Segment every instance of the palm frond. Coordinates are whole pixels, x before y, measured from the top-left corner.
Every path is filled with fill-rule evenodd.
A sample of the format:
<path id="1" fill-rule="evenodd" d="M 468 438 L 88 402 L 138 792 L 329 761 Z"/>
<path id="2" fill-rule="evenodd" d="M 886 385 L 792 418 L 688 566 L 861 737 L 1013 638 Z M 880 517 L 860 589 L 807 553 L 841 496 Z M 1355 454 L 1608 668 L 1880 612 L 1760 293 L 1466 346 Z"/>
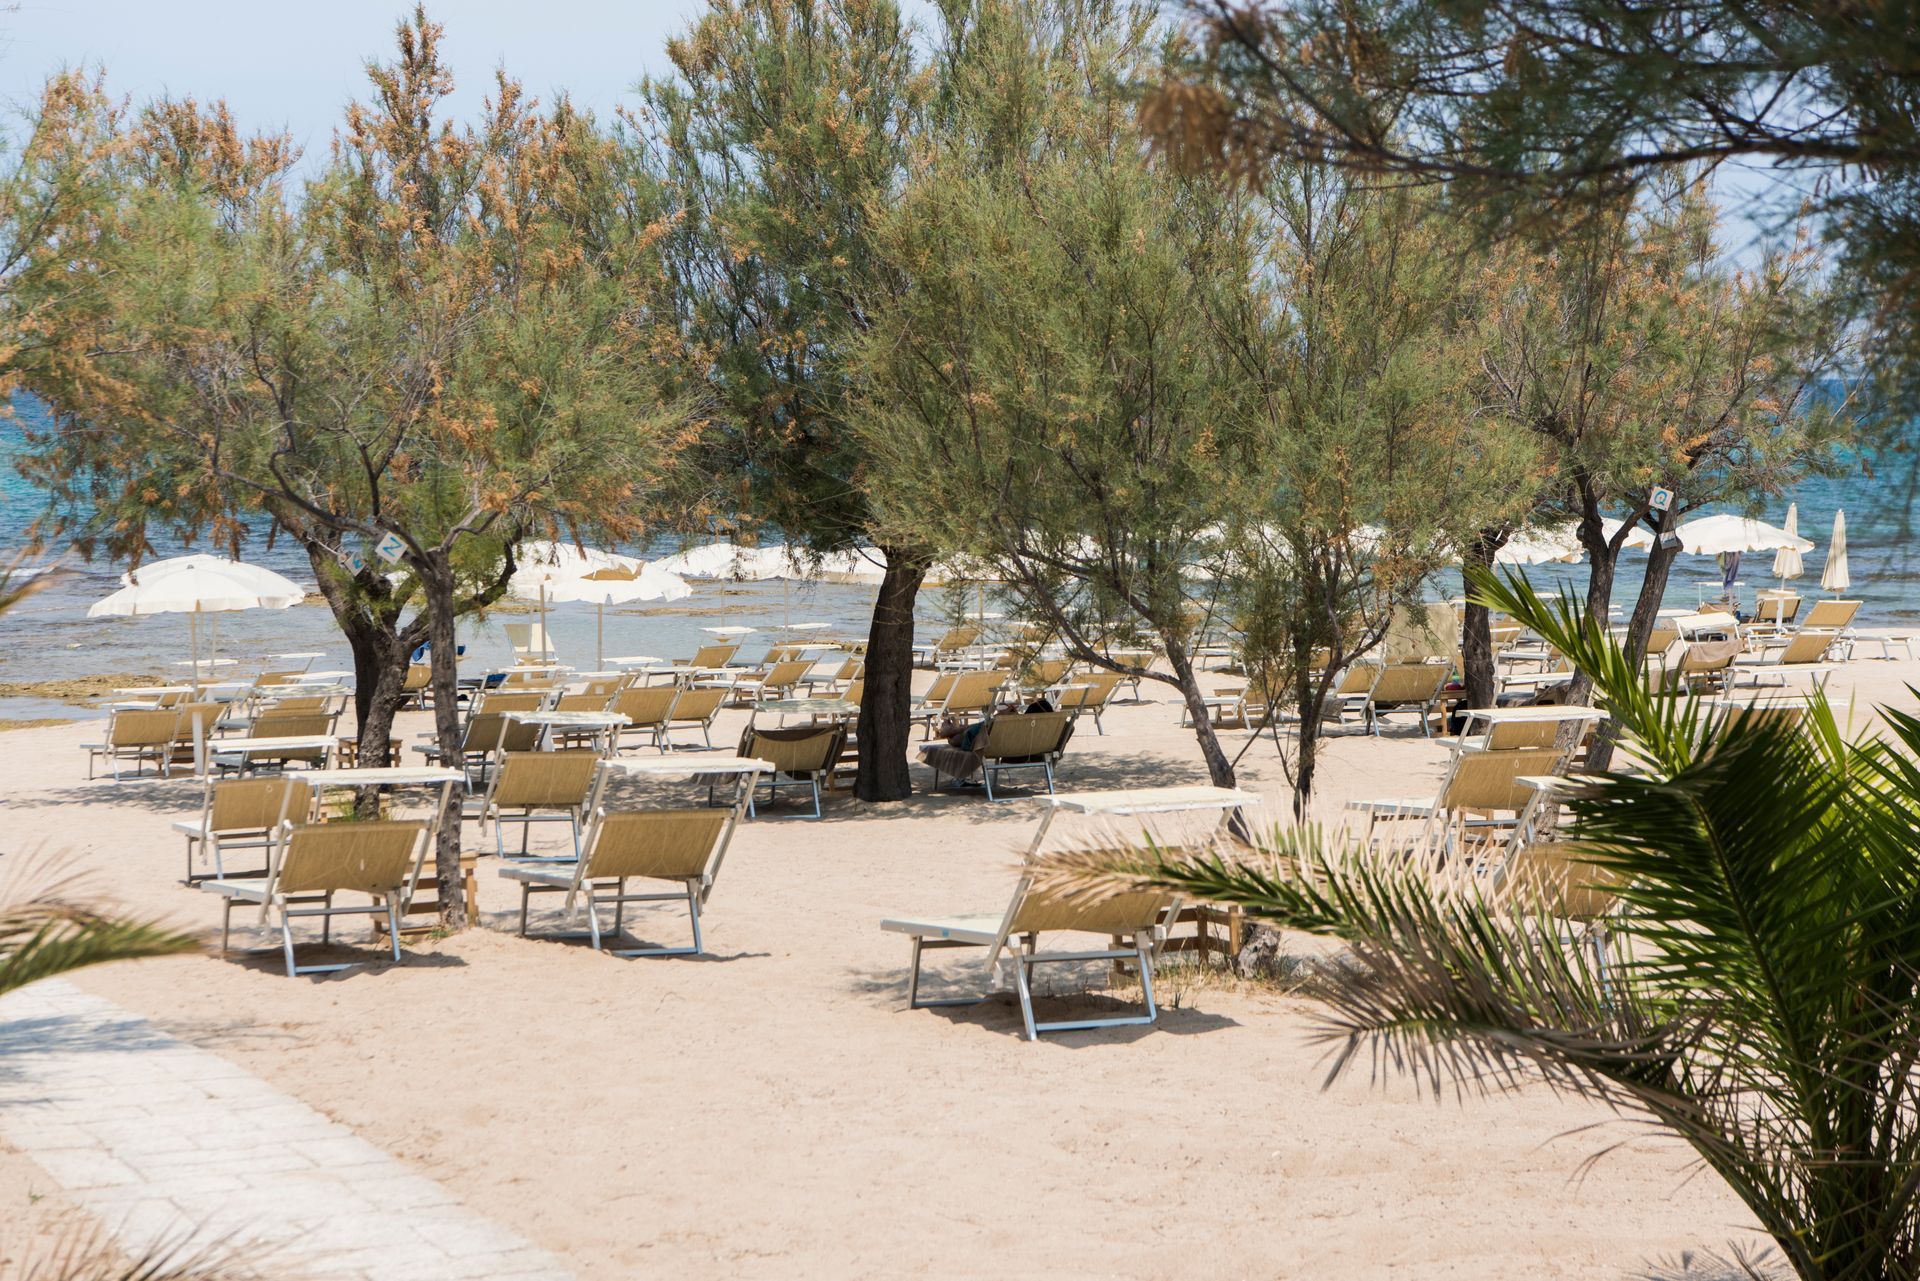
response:
<path id="1" fill-rule="evenodd" d="M 87 905 L 79 893 L 81 886 L 74 881 L 49 878 L 41 868 L 31 863 L 17 869 L 0 896 L 0 994 L 64 973 L 101 963 L 179 954 L 197 950 L 200 942 L 192 935 L 155 922 L 125 917 Z"/>

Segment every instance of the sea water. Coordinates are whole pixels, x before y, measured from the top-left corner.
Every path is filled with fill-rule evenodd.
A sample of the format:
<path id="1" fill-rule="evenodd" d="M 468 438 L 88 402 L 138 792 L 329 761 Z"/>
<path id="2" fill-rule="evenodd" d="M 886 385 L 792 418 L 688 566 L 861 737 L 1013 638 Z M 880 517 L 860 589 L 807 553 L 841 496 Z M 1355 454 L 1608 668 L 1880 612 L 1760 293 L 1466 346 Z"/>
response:
<path id="1" fill-rule="evenodd" d="M 113 673 L 173 676 L 189 652 L 190 618 L 182 614 L 90 619 L 86 607 L 117 589 L 125 566 L 67 556 L 48 556 L 69 572 L 46 590 L 30 597 L 0 620 L 0 682 L 24 682 Z M 1816 596 L 1835 510 L 1845 508 L 1853 597 L 1864 600 L 1859 626 L 1902 626 L 1920 622 L 1920 562 L 1913 557 L 1914 457 L 1903 455 L 1860 466 L 1841 478 L 1812 478 L 1747 515 L 1782 524 L 1789 500 L 1799 502 L 1800 533 L 1817 545 L 1803 557 L 1805 573 L 1794 586 Z M 875 587 L 772 581 L 751 583 L 695 582 L 692 596 L 674 603 L 609 607 L 604 614 L 605 655 L 685 658 L 712 638 L 700 629 L 727 623 L 756 627 L 740 653 L 755 658 L 787 623 L 827 623 L 821 637 L 865 637 Z M 315 604 L 277 611 L 257 610 L 202 616 L 199 637 L 202 655 L 216 642 L 221 654 L 251 660 L 276 652 L 321 651 L 316 668 L 351 668 L 350 656 L 326 606 Z M 44 412 L 28 397 L 15 398 L 16 421 L 0 423 L 0 557 L 26 544 L 28 527 L 44 508 L 44 495 L 17 474 L 12 460 L 22 447 L 21 422 L 44 423 Z M 587 670 L 596 660 L 596 610 L 590 605 L 551 606 L 547 626 L 563 662 Z M 511 661 L 502 624 L 532 619 L 523 605 L 461 620 L 458 636 L 475 663 Z M 1666 603 L 1689 606 L 1719 594 L 1721 571 L 1713 557 L 1684 555 L 1674 564 Z M 269 545 L 263 530 L 243 548 L 243 557 L 310 586 L 315 578 L 302 547 L 288 539 Z M 1587 567 L 1577 564 L 1532 567 L 1527 576 L 1544 590 L 1567 584 L 1583 594 Z M 1642 553 L 1623 552 L 1613 601 L 1624 611 L 1640 591 Z M 1773 585 L 1770 552 L 1747 555 L 1740 570 L 1741 598 L 1750 603 L 1755 589 Z M 920 615 L 930 625 L 943 607 L 959 608 L 951 593 L 932 588 L 921 593 Z M 186 546 L 156 530 L 154 558 L 212 549 Z M 663 538 L 647 545 L 615 548 L 644 558 L 677 550 L 678 542 Z M 1432 584 L 1435 596 L 1458 593 L 1458 575 L 1442 574 Z"/>

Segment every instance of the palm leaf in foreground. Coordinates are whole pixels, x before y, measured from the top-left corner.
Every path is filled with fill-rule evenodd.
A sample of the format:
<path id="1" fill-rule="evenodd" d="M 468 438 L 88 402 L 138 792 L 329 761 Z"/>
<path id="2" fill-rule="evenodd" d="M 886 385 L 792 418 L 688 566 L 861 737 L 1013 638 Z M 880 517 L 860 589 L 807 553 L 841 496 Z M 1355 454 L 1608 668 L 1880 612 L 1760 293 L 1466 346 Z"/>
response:
<path id="1" fill-rule="evenodd" d="M 1437 1089 L 1504 1088 L 1535 1076 L 1651 1120 L 1683 1138 L 1747 1205 L 1797 1276 L 1838 1280 L 1920 1277 L 1920 857 L 1920 718 L 1883 708 L 1892 741 L 1847 739 L 1820 700 L 1799 728 L 1757 717 L 1735 722 L 1658 691 L 1570 598 L 1549 605 L 1523 583 L 1477 578 L 1481 598 L 1531 627 L 1590 673 L 1638 771 L 1595 776 L 1568 804 L 1582 879 L 1617 891 L 1621 907 L 1607 922 L 1614 943 L 1605 969 L 1555 916 L 1553 895 L 1525 885 L 1493 897 L 1468 876 L 1364 857 L 1304 828 L 1274 833 L 1256 852 L 1174 856 L 1149 846 L 1118 857 L 1057 857 L 1042 875 L 1096 894 L 1120 884 L 1161 886 L 1207 902 L 1238 904 L 1280 926 L 1344 940 L 1352 961 L 1332 971 L 1321 1034 L 1335 1041 L 1334 1074 L 1370 1050 L 1375 1071 L 1409 1072 Z"/>
<path id="2" fill-rule="evenodd" d="M 78 898 L 71 883 L 49 883 L 28 870 L 11 877 L 13 884 L 0 898 L 0 996 L 40 980 L 96 964 L 197 951 L 200 942 L 193 936 L 156 923 L 126 918 L 87 905 Z"/>

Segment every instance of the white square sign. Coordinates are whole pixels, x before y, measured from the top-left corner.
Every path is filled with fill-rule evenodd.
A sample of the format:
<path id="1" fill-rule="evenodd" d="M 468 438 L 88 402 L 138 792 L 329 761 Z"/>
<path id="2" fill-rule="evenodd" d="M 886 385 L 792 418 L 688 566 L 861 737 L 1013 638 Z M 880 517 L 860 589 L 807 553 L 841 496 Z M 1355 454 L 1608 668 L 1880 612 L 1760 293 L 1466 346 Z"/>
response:
<path id="1" fill-rule="evenodd" d="M 405 543 L 396 533 L 388 532 L 376 543 L 374 549 L 377 555 L 386 563 L 393 564 L 401 560 L 405 552 Z"/>
<path id="2" fill-rule="evenodd" d="M 338 553 L 336 558 L 338 562 L 349 574 L 357 576 L 365 569 L 366 563 L 363 557 L 358 553 L 349 549 L 343 549 Z"/>
<path id="3" fill-rule="evenodd" d="M 1669 488 L 1656 486 L 1652 489 L 1649 499 L 1649 505 L 1653 511 L 1666 512 L 1672 508 L 1674 497 L 1673 491 Z"/>

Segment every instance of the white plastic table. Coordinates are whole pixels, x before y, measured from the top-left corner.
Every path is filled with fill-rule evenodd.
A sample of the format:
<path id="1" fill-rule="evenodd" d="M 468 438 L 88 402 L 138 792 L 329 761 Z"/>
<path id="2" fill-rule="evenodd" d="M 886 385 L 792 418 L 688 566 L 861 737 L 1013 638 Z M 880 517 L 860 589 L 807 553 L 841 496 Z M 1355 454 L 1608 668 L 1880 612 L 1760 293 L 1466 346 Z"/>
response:
<path id="1" fill-rule="evenodd" d="M 609 756 L 618 736 L 618 730 L 632 724 L 630 718 L 621 713 L 584 711 L 519 711 L 505 713 L 506 719 L 515 723 L 541 727 L 541 750 L 550 750 L 554 730 L 583 730 L 592 732 L 597 750 Z"/>
<path id="2" fill-rule="evenodd" d="M 234 764 L 238 774 L 244 777 L 251 769 L 254 755 L 320 751 L 329 759 L 336 743 L 332 736 L 316 735 L 312 736 L 259 737 L 243 736 L 209 741 L 203 746 L 207 764 Z"/>

